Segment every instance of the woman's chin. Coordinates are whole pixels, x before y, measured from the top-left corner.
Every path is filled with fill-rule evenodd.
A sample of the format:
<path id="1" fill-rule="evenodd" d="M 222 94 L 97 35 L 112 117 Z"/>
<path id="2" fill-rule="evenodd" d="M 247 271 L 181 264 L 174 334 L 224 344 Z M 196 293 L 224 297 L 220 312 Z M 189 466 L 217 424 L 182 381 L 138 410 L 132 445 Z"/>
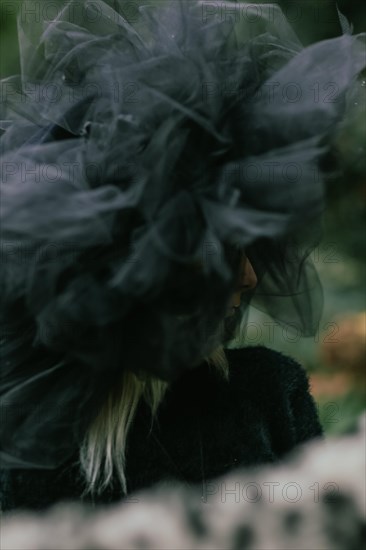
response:
<path id="1" fill-rule="evenodd" d="M 225 317 L 231 317 L 235 315 L 235 312 L 237 308 L 235 306 L 231 306 L 227 308 Z"/>

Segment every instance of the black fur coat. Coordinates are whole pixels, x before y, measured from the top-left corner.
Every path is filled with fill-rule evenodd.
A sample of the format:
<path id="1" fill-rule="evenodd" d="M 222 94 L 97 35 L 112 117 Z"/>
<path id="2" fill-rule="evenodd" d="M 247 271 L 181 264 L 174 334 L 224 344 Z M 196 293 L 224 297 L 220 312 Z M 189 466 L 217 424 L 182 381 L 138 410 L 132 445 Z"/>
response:
<path id="1" fill-rule="evenodd" d="M 148 487 L 157 482 L 177 479 L 188 484 L 201 484 L 203 492 L 207 490 L 209 481 L 237 467 L 254 466 L 278 461 L 299 444 L 322 434 L 314 401 L 309 392 L 308 378 L 304 369 L 291 358 L 262 346 L 253 346 L 238 350 L 226 350 L 230 368 L 230 379 L 228 383 L 211 367 L 206 362 L 183 376 L 171 385 L 158 411 L 157 417 L 150 434 L 151 418 L 145 405 L 141 403 L 128 437 L 126 476 L 129 495 L 138 489 Z M 3 511 L 19 508 L 43 508 L 65 499 L 80 499 L 84 487 L 75 456 L 57 470 L 2 470 L 0 480 L 1 507 Z M 122 498 L 117 484 L 96 499 L 95 503 L 109 503 Z"/>

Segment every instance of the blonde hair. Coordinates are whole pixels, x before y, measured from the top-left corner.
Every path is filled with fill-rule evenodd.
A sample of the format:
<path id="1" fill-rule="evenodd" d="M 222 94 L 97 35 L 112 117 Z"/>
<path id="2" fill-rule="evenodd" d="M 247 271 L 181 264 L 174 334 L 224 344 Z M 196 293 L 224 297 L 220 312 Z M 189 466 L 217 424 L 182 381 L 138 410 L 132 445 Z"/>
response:
<path id="1" fill-rule="evenodd" d="M 121 383 L 113 389 L 96 417 L 89 427 L 81 446 L 79 455 L 81 472 L 86 482 L 86 488 L 83 495 L 88 494 L 94 495 L 102 493 L 112 482 L 116 474 L 123 494 L 127 494 L 127 485 L 125 473 L 125 456 L 127 436 L 135 415 L 140 399 L 144 399 L 151 411 L 152 419 L 151 429 L 158 408 L 169 386 L 167 382 L 158 379 L 151 376 L 143 379 L 131 372 L 126 371 L 122 376 Z M 221 346 L 204 359 L 222 375 L 226 381 L 229 376 L 229 368 L 224 350 Z"/>

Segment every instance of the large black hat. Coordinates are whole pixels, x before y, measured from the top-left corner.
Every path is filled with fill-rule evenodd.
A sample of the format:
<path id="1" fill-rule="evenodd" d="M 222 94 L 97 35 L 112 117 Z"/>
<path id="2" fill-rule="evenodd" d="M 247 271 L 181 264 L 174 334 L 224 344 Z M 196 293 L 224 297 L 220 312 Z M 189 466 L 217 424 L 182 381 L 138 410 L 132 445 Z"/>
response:
<path id="1" fill-rule="evenodd" d="M 245 317 L 249 301 L 282 323 L 307 335 L 315 334 L 321 311 L 321 285 L 308 253 L 318 243 L 323 202 L 323 175 L 319 167 L 344 108 L 345 94 L 364 64 L 362 38 L 345 35 L 303 48 L 277 6 L 185 1 L 133 2 L 95 0 L 66 2 L 56 15 L 28 1 L 21 7 L 19 31 L 22 75 L 2 81 L 1 129 L 2 173 L 1 226 L 1 320 L 3 328 L 0 394 L 2 415 L 0 456 L 2 466 L 55 466 L 70 454 L 88 420 L 125 368 L 170 380 L 196 364 L 218 344 L 218 330 L 235 283 L 240 251 L 246 251 L 258 276 L 258 284 L 235 315 L 232 335 Z"/>

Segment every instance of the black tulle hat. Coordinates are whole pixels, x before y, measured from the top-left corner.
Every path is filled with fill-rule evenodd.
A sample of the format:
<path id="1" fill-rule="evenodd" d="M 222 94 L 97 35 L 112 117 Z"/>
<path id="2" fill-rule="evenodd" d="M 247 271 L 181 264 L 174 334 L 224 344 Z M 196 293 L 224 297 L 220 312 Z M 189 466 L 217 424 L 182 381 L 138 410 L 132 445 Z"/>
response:
<path id="1" fill-rule="evenodd" d="M 322 306 L 321 284 L 308 254 L 320 239 L 323 204 L 323 177 L 319 163 L 329 148 L 330 139 L 344 111 L 345 94 L 364 65 L 362 37 L 344 36 L 303 48 L 276 5 L 225 4 L 226 14 L 207 3 L 176 1 L 134 3 L 132 12 L 123 1 L 67 2 L 52 21 L 36 22 L 24 12 L 20 17 L 21 76 L 2 80 L 1 130 L 2 170 L 1 232 L 3 264 L 1 279 L 2 362 L 0 384 L 1 413 L 1 464 L 6 467 L 54 467 L 70 455 L 92 415 L 126 368 L 171 380 L 212 352 L 224 336 L 219 329 L 236 279 L 240 252 L 245 250 L 259 278 L 255 291 L 243 297 L 241 308 L 227 324 L 226 338 L 235 336 L 246 315 L 249 302 L 305 336 L 316 333 Z"/>

